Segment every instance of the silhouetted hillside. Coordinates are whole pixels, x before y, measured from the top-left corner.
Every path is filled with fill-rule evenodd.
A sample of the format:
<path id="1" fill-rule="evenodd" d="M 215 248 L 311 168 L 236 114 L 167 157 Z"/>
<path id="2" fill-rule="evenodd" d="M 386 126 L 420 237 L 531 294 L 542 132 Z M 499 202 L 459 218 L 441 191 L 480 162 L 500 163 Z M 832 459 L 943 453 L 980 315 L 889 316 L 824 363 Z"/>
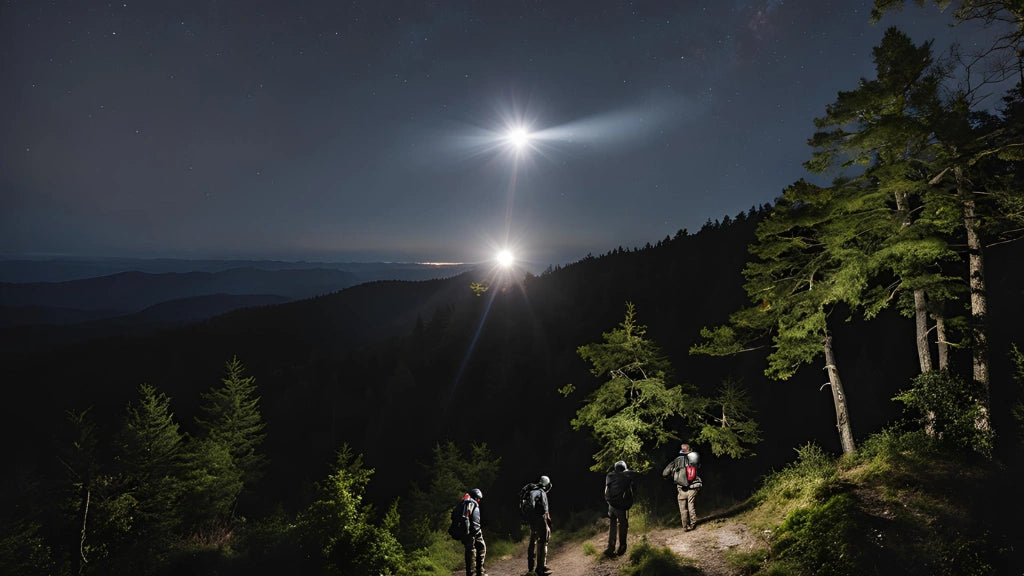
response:
<path id="1" fill-rule="evenodd" d="M 376 471 L 370 494 L 383 505 L 428 476 L 423 468 L 434 445 L 450 438 L 462 446 L 485 442 L 502 461 L 502 474 L 494 489 L 511 497 L 519 485 L 543 472 L 559 486 L 551 497 L 556 510 L 601 506 L 601 475 L 589 472 L 593 448 L 586 434 L 572 430 L 569 422 L 596 382 L 576 352 L 578 346 L 597 341 L 623 319 L 626 301 L 634 302 L 639 320 L 673 363 L 676 379 L 711 393 L 727 376 L 741 380 L 750 389 L 766 440 L 755 457 L 738 463 L 704 452 L 705 483 L 722 494 L 746 495 L 764 473 L 794 459 L 793 447 L 812 442 L 838 453 L 833 406 L 820 365 L 804 367 L 790 382 L 770 382 L 764 376 L 764 351 L 729 358 L 693 357 L 687 353 L 703 326 L 723 323 L 730 312 L 745 304 L 742 271 L 758 215 L 707 226 L 695 235 L 682 233 L 642 249 L 618 250 L 549 271 L 540 276 L 504 277 L 491 270 L 477 269 L 451 278 L 418 282 L 374 282 L 298 302 L 235 311 L 190 326 L 139 337 L 117 336 L 36 354 L 4 357 L 2 380 L 18 390 L 24 401 L 4 405 L 5 443 L 16 437 L 27 439 L 5 449 L 20 466 L 42 469 L 55 465 L 45 444 L 67 409 L 94 406 L 109 434 L 142 382 L 151 384 L 171 396 L 177 419 L 188 430 L 200 395 L 219 381 L 224 362 L 236 354 L 256 380 L 267 425 L 267 448 L 271 466 L 262 488 L 293 505 L 324 472 L 340 444 L 350 443 Z M 863 437 L 899 417 L 899 407 L 890 399 L 916 372 L 913 325 L 888 310 L 869 325 L 853 316 L 836 326 L 834 342 L 856 436 Z M 1013 319 L 1021 317 L 1021 284 L 1012 245 L 992 250 L 988 270 L 993 279 L 991 296 L 993 382 L 1009 382 L 1006 348 L 1016 335 Z M 993 388 L 993 405 L 1004 419 L 1011 387 Z M 570 382 L 577 390 L 566 399 L 557 390 Z M 489 287 L 479 296 L 471 287 L 475 282 Z M 658 448 L 667 461 L 676 446 Z M 645 490 L 664 488 L 655 478 Z M 690 434 L 680 423 L 679 436 Z"/>
<path id="2" fill-rule="evenodd" d="M 52 283 L 0 283 L 0 303 L 8 307 L 45 306 L 86 310 L 104 310 L 125 313 L 138 311 L 162 302 L 212 294 L 269 294 L 291 299 L 298 299 L 337 291 L 357 283 L 355 275 L 344 271 L 323 269 L 303 270 L 268 271 L 249 268 L 241 268 L 212 273 L 202 272 L 151 274 L 140 272 L 126 272 L 96 278 Z"/>

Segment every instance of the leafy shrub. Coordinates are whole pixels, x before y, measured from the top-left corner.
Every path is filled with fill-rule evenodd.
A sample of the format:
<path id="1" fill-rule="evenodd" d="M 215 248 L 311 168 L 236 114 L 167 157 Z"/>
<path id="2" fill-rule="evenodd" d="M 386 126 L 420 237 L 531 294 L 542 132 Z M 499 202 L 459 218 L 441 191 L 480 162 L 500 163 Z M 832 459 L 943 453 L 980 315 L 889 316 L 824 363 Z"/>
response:
<path id="1" fill-rule="evenodd" d="M 795 510 L 779 528 L 775 549 L 776 555 L 783 564 L 794 566 L 803 574 L 824 574 L 841 575 L 854 573 L 860 548 L 856 543 L 856 534 L 858 529 L 856 505 L 850 495 L 842 494 L 831 498 L 821 505 Z"/>
<path id="2" fill-rule="evenodd" d="M 692 565 L 685 563 L 667 547 L 653 548 L 645 537 L 641 542 L 633 547 L 630 553 L 628 565 L 622 567 L 620 573 L 624 576 L 696 576 L 704 574 Z"/>
<path id="3" fill-rule="evenodd" d="M 809 503 L 815 499 L 826 494 L 836 480 L 837 470 L 835 460 L 815 444 L 809 443 L 795 450 L 798 455 L 797 460 L 783 469 L 768 476 L 761 487 L 755 495 L 756 500 L 760 502 L 773 502 L 777 505 L 784 506 L 788 504 L 799 505 Z"/>
<path id="4" fill-rule="evenodd" d="M 984 391 L 978 383 L 966 380 L 948 370 L 924 372 L 913 379 L 911 388 L 900 392 L 893 399 L 903 402 L 922 426 L 930 426 L 936 436 L 949 445 L 987 457 L 991 455 L 995 435 L 991 427 L 980 429 L 975 424 L 981 419 L 983 408 L 980 401 L 984 396 Z"/>

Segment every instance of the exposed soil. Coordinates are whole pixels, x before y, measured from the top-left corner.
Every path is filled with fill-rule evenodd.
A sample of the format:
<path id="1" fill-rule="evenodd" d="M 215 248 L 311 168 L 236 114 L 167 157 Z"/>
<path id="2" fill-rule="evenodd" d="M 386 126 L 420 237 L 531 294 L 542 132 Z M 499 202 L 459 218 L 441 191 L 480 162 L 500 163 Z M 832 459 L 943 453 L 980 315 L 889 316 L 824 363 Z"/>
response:
<path id="1" fill-rule="evenodd" d="M 700 522 L 695 530 L 687 532 L 681 528 L 666 528 L 644 531 L 632 526 L 628 537 L 630 548 L 645 536 L 653 547 L 669 547 L 675 554 L 690 560 L 705 576 L 736 576 L 740 572 L 730 567 L 726 560 L 725 551 L 751 552 L 765 547 L 765 543 L 759 534 L 755 534 L 747 525 L 723 514 L 718 514 Z M 553 532 L 549 552 L 548 565 L 551 569 L 552 576 L 617 576 L 620 567 L 628 562 L 629 552 L 620 557 L 607 558 L 602 554 L 607 544 L 607 519 L 600 522 L 604 529 L 586 541 L 590 546 L 578 541 L 560 543 L 557 531 Z M 526 544 L 522 543 L 512 556 L 497 558 L 488 557 L 485 568 L 489 576 L 522 576 L 527 573 Z M 453 576 L 463 576 L 465 571 L 456 571 Z M 587 554 L 585 550 L 592 546 L 593 553 Z"/>

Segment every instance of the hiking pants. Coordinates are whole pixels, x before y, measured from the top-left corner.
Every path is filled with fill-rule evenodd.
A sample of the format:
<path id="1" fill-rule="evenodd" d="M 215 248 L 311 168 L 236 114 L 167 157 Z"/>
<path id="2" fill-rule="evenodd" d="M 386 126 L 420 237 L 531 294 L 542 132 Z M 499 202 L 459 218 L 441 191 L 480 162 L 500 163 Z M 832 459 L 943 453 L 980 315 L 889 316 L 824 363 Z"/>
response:
<path id="1" fill-rule="evenodd" d="M 624 552 L 627 546 L 628 520 L 628 514 L 627 510 L 619 509 L 609 504 L 608 509 L 608 515 L 610 520 L 607 551 L 612 552 L 616 550 L 616 532 L 618 532 L 619 552 Z"/>
<path id="2" fill-rule="evenodd" d="M 480 576 L 483 574 L 483 566 L 486 554 L 486 545 L 481 532 L 474 536 L 466 536 L 463 540 L 465 555 L 466 576 L 474 576 L 473 569 L 475 565 L 475 575 Z"/>
<path id="3" fill-rule="evenodd" d="M 697 522 L 697 516 L 695 508 L 695 499 L 699 489 L 691 489 L 677 485 L 677 499 L 683 527 L 688 528 L 694 527 Z"/>
<path id="4" fill-rule="evenodd" d="M 550 537 L 550 529 L 546 519 L 542 516 L 530 521 L 531 532 L 528 553 L 528 571 L 534 571 L 535 566 L 538 573 L 547 567 L 546 559 Z"/>

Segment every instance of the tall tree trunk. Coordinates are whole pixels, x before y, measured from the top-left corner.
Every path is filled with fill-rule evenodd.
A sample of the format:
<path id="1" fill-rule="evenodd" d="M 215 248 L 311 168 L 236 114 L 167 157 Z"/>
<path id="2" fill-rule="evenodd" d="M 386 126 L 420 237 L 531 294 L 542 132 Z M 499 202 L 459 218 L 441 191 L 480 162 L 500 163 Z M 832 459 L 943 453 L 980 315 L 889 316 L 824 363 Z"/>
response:
<path id="1" fill-rule="evenodd" d="M 932 370 L 933 363 L 928 338 L 928 322 L 927 301 L 924 289 L 914 289 L 916 341 L 919 359 L 920 371 L 924 373 Z M 901 230 L 906 228 L 912 224 L 906 191 L 894 193 L 897 210 L 902 216 Z"/>
<path id="2" fill-rule="evenodd" d="M 823 343 L 824 353 L 830 388 L 831 388 L 836 412 L 837 426 L 844 455 L 855 453 L 855 446 L 847 406 L 845 393 L 840 379 L 833 352 L 831 334 L 826 333 Z"/>
<path id="3" fill-rule="evenodd" d="M 988 353 L 986 280 L 984 270 L 983 248 L 977 228 L 977 217 L 975 211 L 975 202 L 972 194 L 967 188 L 969 182 L 965 179 L 962 166 L 957 165 L 954 169 L 957 192 L 962 206 L 969 258 L 969 277 L 971 308 L 971 330 L 973 342 L 972 351 L 973 379 L 980 385 L 982 397 L 975 400 L 979 403 L 980 413 L 976 426 L 979 430 L 989 430 L 991 426 L 989 413 L 990 399 L 990 377 Z"/>
<path id="4" fill-rule="evenodd" d="M 932 357 L 929 344 L 928 334 L 929 335 L 927 306 L 925 292 L 922 288 L 914 289 L 916 340 L 921 374 L 933 370 Z"/>
<path id="5" fill-rule="evenodd" d="M 945 370 L 949 368 L 948 351 L 948 343 L 945 329 L 944 316 L 936 314 L 935 318 L 936 336 L 938 348 L 938 370 Z"/>

